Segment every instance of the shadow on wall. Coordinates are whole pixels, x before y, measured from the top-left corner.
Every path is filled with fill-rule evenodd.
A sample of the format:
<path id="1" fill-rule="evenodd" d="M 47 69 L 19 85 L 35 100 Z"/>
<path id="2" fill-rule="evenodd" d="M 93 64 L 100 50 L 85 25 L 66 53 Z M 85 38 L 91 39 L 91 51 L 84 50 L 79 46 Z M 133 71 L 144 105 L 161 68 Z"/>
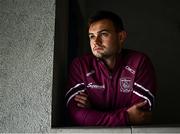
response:
<path id="1" fill-rule="evenodd" d="M 71 62 L 74 58 L 74 57 L 78 56 L 82 54 L 85 46 L 83 43 L 83 39 L 85 38 L 84 29 L 84 20 L 79 7 L 78 1 L 74 0 L 70 0 L 65 2 L 56 0 L 56 12 L 55 33 L 55 37 L 54 56 L 53 85 L 52 106 L 52 126 L 53 128 L 60 127 L 64 127 L 73 126 L 69 120 L 66 109 L 65 102 L 64 98 L 66 89 L 67 75 L 68 67 Z M 62 6 L 65 5 L 67 6 Z"/>

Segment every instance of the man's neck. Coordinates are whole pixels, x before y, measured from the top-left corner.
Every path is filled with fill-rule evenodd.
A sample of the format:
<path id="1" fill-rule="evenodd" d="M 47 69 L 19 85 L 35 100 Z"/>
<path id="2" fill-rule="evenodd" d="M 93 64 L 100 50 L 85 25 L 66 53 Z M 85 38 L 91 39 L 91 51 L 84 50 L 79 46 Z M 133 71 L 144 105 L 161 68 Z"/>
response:
<path id="1" fill-rule="evenodd" d="M 108 69 L 113 70 L 114 69 L 117 57 L 117 55 L 112 56 L 107 58 L 104 58 L 104 61 L 108 68 Z"/>

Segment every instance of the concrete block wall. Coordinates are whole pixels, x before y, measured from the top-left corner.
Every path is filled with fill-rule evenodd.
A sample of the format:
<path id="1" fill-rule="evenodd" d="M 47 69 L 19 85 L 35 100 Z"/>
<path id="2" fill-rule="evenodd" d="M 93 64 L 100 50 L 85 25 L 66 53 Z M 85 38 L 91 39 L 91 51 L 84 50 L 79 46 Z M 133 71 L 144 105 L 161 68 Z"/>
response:
<path id="1" fill-rule="evenodd" d="M 55 15 L 55 0 L 0 0 L 0 132 L 46 132 L 50 129 L 51 125 L 51 96 L 52 86 L 53 64 L 54 31 Z"/>

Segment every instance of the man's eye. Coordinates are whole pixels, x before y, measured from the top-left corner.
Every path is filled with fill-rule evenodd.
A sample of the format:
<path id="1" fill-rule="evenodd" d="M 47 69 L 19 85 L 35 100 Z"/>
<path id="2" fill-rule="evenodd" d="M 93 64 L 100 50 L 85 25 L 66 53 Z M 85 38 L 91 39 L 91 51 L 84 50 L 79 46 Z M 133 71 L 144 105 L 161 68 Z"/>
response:
<path id="1" fill-rule="evenodd" d="M 100 36 L 107 37 L 108 35 L 108 33 L 104 32 L 100 34 L 102 35 Z"/>
<path id="2" fill-rule="evenodd" d="M 92 39 L 96 36 L 91 35 L 90 34 L 89 39 Z"/>

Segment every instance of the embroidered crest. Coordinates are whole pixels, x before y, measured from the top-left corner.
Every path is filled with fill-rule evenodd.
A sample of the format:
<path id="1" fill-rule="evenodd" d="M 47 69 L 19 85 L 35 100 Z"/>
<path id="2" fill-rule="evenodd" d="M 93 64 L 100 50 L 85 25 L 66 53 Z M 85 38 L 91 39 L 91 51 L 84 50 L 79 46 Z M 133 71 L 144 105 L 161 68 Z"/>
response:
<path id="1" fill-rule="evenodd" d="M 133 83 L 131 78 L 125 78 L 127 77 L 123 78 L 120 78 L 120 91 L 126 93 L 128 93 L 132 91 L 133 90 L 132 85 Z"/>

